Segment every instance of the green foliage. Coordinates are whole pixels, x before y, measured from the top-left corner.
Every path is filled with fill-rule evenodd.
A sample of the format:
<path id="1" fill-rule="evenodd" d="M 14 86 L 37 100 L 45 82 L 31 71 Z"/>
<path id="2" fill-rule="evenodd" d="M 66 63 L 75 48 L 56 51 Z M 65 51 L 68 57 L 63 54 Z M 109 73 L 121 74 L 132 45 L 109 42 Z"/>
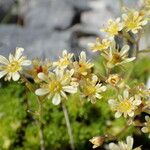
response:
<path id="1" fill-rule="evenodd" d="M 23 85 L 18 85 L 17 83 L 5 84 L 1 83 L 2 85 L 0 91 L 0 103 L 1 101 L 0 110 L 0 149 L 25 150 L 29 150 L 31 149 L 38 150 L 40 145 L 39 140 L 39 132 L 37 124 L 37 118 L 33 117 L 32 113 L 36 113 L 38 106 L 35 95 L 27 92 Z M 113 115 L 110 110 L 110 108 L 107 103 L 107 100 L 115 95 L 117 90 L 108 88 L 107 92 L 105 92 L 103 96 L 104 98 L 96 102 L 96 104 L 92 104 L 85 99 L 81 99 L 78 94 L 72 95 L 66 102 L 72 127 L 75 140 L 76 149 L 84 150 L 87 149 L 91 149 L 91 144 L 89 143 L 89 139 L 97 135 L 103 135 L 107 133 L 116 134 L 124 128 L 125 124 L 125 120 L 122 118 L 118 119 L 114 119 Z M 44 125 L 43 127 L 46 149 L 59 150 L 69 150 L 70 148 L 66 125 L 61 106 L 54 106 L 50 100 L 45 100 L 43 107 L 44 108 L 43 115 L 43 119 Z M 138 82 L 145 82 L 150 74 L 150 63 L 149 58 L 142 58 L 134 64 L 130 63 L 127 68 L 124 68 L 124 72 L 126 72 L 128 78 L 127 82 L 132 82 L 133 85 Z M 105 71 L 101 60 L 96 62 L 96 67 L 97 73 L 103 73 L 100 75 L 105 75 Z M 123 139 L 126 135 L 131 134 L 136 131 L 131 127 L 124 131 L 123 134 L 118 136 Z"/>

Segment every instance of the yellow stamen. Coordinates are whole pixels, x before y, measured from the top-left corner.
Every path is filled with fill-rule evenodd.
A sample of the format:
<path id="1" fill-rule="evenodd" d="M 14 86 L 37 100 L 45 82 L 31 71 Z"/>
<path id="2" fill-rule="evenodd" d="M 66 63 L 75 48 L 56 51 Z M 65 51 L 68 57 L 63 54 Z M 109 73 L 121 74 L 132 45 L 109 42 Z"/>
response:
<path id="1" fill-rule="evenodd" d="M 118 106 L 118 110 L 121 112 L 123 112 L 123 113 L 128 111 L 131 110 L 132 105 L 130 101 L 129 100 L 125 100 L 121 102 L 120 102 Z"/>
<path id="2" fill-rule="evenodd" d="M 54 81 L 50 82 L 49 86 L 49 90 L 54 93 L 60 92 L 62 90 L 62 86 L 60 82 L 58 81 Z"/>
<path id="3" fill-rule="evenodd" d="M 8 64 L 6 69 L 8 70 L 6 71 L 13 73 L 21 70 L 21 67 L 19 62 L 17 61 L 13 61 L 9 64 Z"/>

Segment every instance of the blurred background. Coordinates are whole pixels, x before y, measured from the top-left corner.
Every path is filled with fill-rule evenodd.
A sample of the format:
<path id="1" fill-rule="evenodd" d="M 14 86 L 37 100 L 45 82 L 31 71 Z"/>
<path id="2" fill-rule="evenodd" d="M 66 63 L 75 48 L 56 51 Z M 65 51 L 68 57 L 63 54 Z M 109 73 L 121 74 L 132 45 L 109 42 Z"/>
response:
<path id="1" fill-rule="evenodd" d="M 31 58 L 39 57 L 42 58 L 50 58 L 50 60 L 55 60 L 62 52 L 65 49 L 78 55 L 83 50 L 87 52 L 90 59 L 93 54 L 89 51 L 87 51 L 87 43 L 94 41 L 97 36 L 103 38 L 105 35 L 98 30 L 104 26 L 109 18 L 115 18 L 121 15 L 121 10 L 122 2 L 127 6 L 133 8 L 138 8 L 141 2 L 137 0 L 54 0 L 0 0 L 0 54 L 5 56 L 14 51 L 16 47 L 21 47 L 25 48 L 25 53 Z M 38 110 L 35 95 L 26 91 L 25 87 L 13 82 L 10 84 L 1 80 L 0 83 L 1 88 L 0 91 L 0 150 L 39 150 L 40 148 L 38 128 L 35 119 L 32 114 L 26 112 L 30 109 L 32 111 Z M 114 91 L 108 91 L 104 97 L 106 98 L 95 105 L 88 103 L 83 104 L 78 94 L 70 98 L 67 102 L 68 109 L 74 136 L 76 149 L 81 150 L 88 150 L 92 149 L 92 144 L 89 143 L 89 139 L 97 135 L 102 135 L 106 133 L 115 133 L 122 130 L 126 121 L 122 118 L 115 120 L 113 118 L 113 114 L 105 101 L 109 99 L 114 93 Z M 43 114 L 44 124 L 43 130 L 46 150 L 70 150 L 69 139 L 61 106 L 54 106 L 50 101 L 46 101 L 44 105 L 44 110 Z M 150 61 L 149 57 L 143 57 L 133 65 L 133 64 L 127 66 L 127 71 L 123 73 L 130 73 L 131 77 L 130 84 L 138 82 L 142 82 L 146 83 L 148 78 L 150 75 Z M 143 150 L 150 150 L 150 143 L 146 135 L 143 135 L 140 130 L 135 130 L 132 125 L 129 129 L 123 132 L 122 138 L 129 134 L 133 134 L 136 141 L 135 146 L 143 145 Z M 150 42 L 149 32 L 143 35 L 140 45 L 140 49 L 147 47 Z M 95 68 L 97 72 L 102 71 L 102 61 L 96 58 L 95 63 Z"/>
<path id="2" fill-rule="evenodd" d="M 101 28 L 104 26 L 109 18 L 114 18 L 120 16 L 121 11 L 122 0 L 0 0 L 0 53 L 7 56 L 10 51 L 14 51 L 15 47 L 24 47 L 26 51 L 25 52 L 30 58 L 37 57 L 43 57 L 48 56 L 53 60 L 61 54 L 62 50 L 67 49 L 68 51 L 72 51 L 77 54 L 82 50 L 87 50 L 87 44 L 93 40 L 98 36 L 103 37 L 99 30 Z M 140 5 L 140 1 L 136 0 L 123 0 L 124 4 L 129 7 L 137 7 Z"/>

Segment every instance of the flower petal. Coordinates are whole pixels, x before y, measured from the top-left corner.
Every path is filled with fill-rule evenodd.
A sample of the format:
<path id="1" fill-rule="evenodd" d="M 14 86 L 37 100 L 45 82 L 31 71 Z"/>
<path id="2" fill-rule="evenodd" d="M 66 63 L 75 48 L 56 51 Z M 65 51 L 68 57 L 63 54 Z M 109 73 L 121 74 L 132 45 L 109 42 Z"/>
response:
<path id="1" fill-rule="evenodd" d="M 9 62 L 10 62 L 14 61 L 14 57 L 10 52 L 9 57 Z"/>
<path id="2" fill-rule="evenodd" d="M 24 50 L 25 49 L 21 48 L 17 47 L 16 49 L 15 56 L 16 61 L 17 60 L 21 57 Z"/>
<path id="3" fill-rule="evenodd" d="M 130 136 L 129 135 L 126 139 L 127 144 L 130 150 L 131 149 L 133 148 L 133 138 Z"/>
<path id="4" fill-rule="evenodd" d="M 113 99 L 109 99 L 111 100 L 108 100 L 108 102 L 110 105 L 114 105 L 116 102 L 117 101 Z"/>
<path id="5" fill-rule="evenodd" d="M 137 106 L 141 104 L 143 102 L 140 100 L 134 100 L 133 103 L 133 105 Z"/>
<path id="6" fill-rule="evenodd" d="M 128 90 L 126 90 L 123 92 L 123 96 L 126 100 L 129 96 L 129 94 Z"/>
<path id="7" fill-rule="evenodd" d="M 73 94 L 77 92 L 77 87 L 73 86 L 64 86 L 63 89 L 65 92 L 72 93 Z"/>
<path id="8" fill-rule="evenodd" d="M 42 73 L 38 73 L 38 78 L 44 81 L 48 82 L 48 78 L 45 74 L 41 72 Z"/>
<path id="9" fill-rule="evenodd" d="M 148 133 L 148 131 L 149 131 L 147 127 L 144 127 L 141 129 L 143 133 Z"/>
<path id="10" fill-rule="evenodd" d="M 12 74 L 12 78 L 14 81 L 18 81 L 20 77 L 20 74 L 17 72 L 16 72 Z"/>
<path id="11" fill-rule="evenodd" d="M 117 118 L 121 117 L 122 113 L 120 112 L 116 112 L 115 114 L 115 118 Z"/>
<path id="12" fill-rule="evenodd" d="M 147 122 L 150 121 L 150 117 L 147 115 L 146 114 L 145 119 Z"/>
<path id="13" fill-rule="evenodd" d="M 31 61 L 29 60 L 26 60 L 22 61 L 22 63 L 23 66 L 27 66 L 31 65 Z"/>
<path id="14" fill-rule="evenodd" d="M 113 143 L 110 143 L 109 145 L 109 149 L 112 150 L 120 150 L 120 148 L 118 147 L 119 146 Z"/>
<path id="15" fill-rule="evenodd" d="M 0 71 L 0 78 L 1 78 L 7 74 L 7 71 L 3 70 L 5 71 Z"/>
<path id="16" fill-rule="evenodd" d="M 100 86 L 100 90 L 104 92 L 106 91 L 107 87 L 106 86 L 102 86 L 101 88 Z"/>
<path id="17" fill-rule="evenodd" d="M 96 98 L 101 99 L 102 97 L 100 94 L 96 93 Z"/>
<path id="18" fill-rule="evenodd" d="M 55 105 L 59 105 L 61 101 L 61 98 L 59 94 L 55 94 L 52 99 L 52 103 Z"/>
<path id="19" fill-rule="evenodd" d="M 132 111 L 128 112 L 128 114 L 131 118 L 132 117 L 134 116 L 134 113 L 135 112 Z"/>
<path id="20" fill-rule="evenodd" d="M 121 50 L 120 52 L 122 57 L 124 55 L 129 51 L 130 46 L 129 48 L 129 45 L 124 45 Z"/>
<path id="21" fill-rule="evenodd" d="M 0 55 L 0 63 L 3 64 L 7 65 L 9 62 L 4 56 Z"/>
<path id="22" fill-rule="evenodd" d="M 40 88 L 36 90 L 35 93 L 36 95 L 40 96 L 45 95 L 49 93 L 49 90 L 44 88 Z"/>
<path id="23" fill-rule="evenodd" d="M 80 54 L 80 59 L 82 62 L 86 62 L 86 54 L 83 50 Z"/>

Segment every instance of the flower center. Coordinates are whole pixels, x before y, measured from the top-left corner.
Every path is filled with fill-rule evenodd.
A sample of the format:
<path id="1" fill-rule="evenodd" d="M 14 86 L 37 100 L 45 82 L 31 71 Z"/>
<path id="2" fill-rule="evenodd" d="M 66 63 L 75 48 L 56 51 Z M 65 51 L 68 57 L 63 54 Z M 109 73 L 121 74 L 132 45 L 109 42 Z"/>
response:
<path id="1" fill-rule="evenodd" d="M 85 95 L 88 96 L 94 95 L 96 92 L 96 88 L 93 86 L 86 86 L 85 91 Z"/>
<path id="2" fill-rule="evenodd" d="M 134 29 L 138 27 L 138 23 L 135 21 L 129 21 L 127 24 L 128 28 L 130 29 Z"/>
<path id="3" fill-rule="evenodd" d="M 62 59 L 60 61 L 60 66 L 64 66 L 69 64 L 69 60 L 66 58 Z"/>
<path id="4" fill-rule="evenodd" d="M 112 58 L 112 62 L 115 64 L 121 62 L 122 60 L 122 59 L 119 53 L 114 53 Z"/>
<path id="5" fill-rule="evenodd" d="M 58 81 L 52 81 L 52 83 L 51 81 L 49 85 L 49 89 L 52 93 L 56 93 L 61 91 L 62 90 L 62 86 L 60 82 Z"/>
<path id="6" fill-rule="evenodd" d="M 118 109 L 120 112 L 124 112 L 123 113 L 128 111 L 131 110 L 132 105 L 130 101 L 129 100 L 125 100 L 119 103 L 121 104 L 118 105 Z"/>
<path id="7" fill-rule="evenodd" d="M 108 32 L 112 35 L 117 35 L 118 33 L 118 26 L 119 25 L 116 24 L 112 25 L 109 29 L 108 27 Z"/>
<path id="8" fill-rule="evenodd" d="M 111 78 L 110 83 L 114 85 L 118 82 L 117 81 L 115 78 Z"/>
<path id="9" fill-rule="evenodd" d="M 19 62 L 17 61 L 12 61 L 12 62 L 8 64 L 7 69 L 7 71 L 13 73 L 18 71 L 21 70 L 21 67 Z"/>
<path id="10" fill-rule="evenodd" d="M 83 63 L 80 63 L 79 65 L 78 72 L 82 74 L 84 71 L 85 73 L 87 69 L 87 65 Z"/>

